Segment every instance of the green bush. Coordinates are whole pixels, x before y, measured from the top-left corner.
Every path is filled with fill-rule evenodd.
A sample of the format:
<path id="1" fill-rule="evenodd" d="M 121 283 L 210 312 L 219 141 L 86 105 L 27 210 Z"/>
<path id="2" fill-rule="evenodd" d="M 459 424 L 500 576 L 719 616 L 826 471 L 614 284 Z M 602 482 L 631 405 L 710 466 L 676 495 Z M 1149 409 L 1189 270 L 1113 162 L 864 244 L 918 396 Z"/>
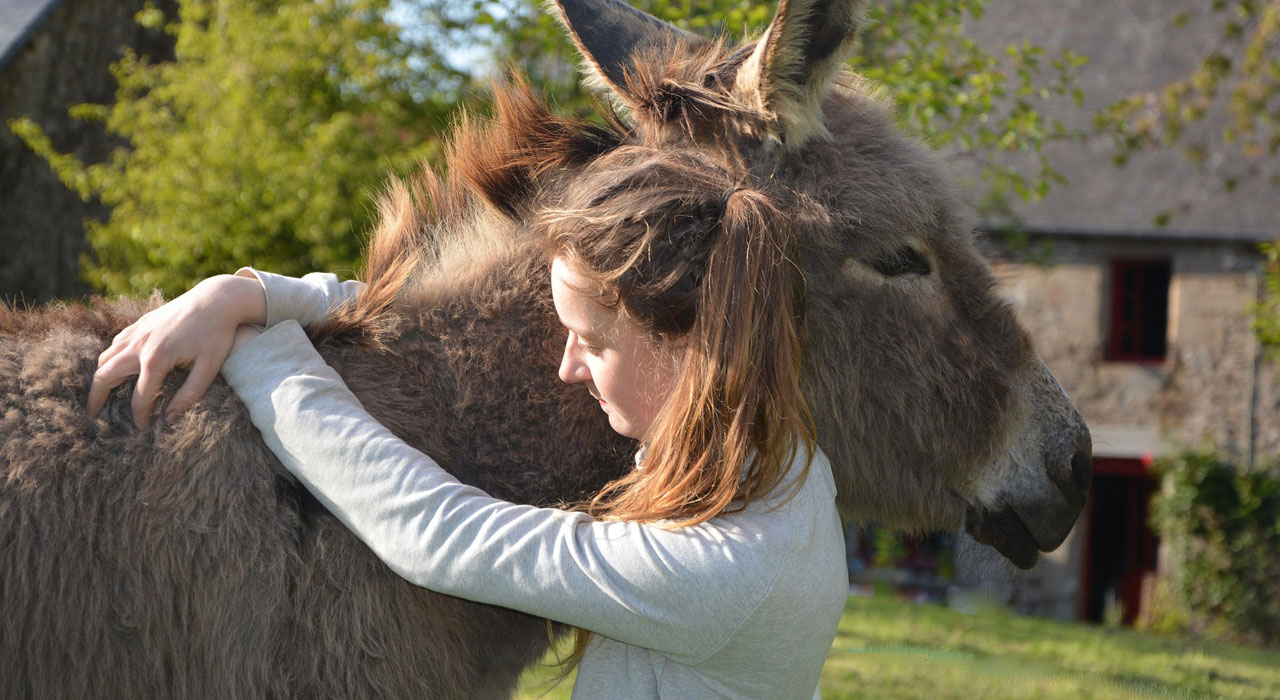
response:
<path id="1" fill-rule="evenodd" d="M 1156 462 L 1155 469 L 1164 479 L 1162 492 L 1153 499 L 1150 518 L 1153 527 L 1165 538 L 1174 561 L 1173 583 L 1178 599 L 1190 611 L 1194 626 L 1211 636 L 1270 645 L 1280 644 L 1280 466 L 1274 463 L 1251 470 L 1239 468 L 1209 452 L 1189 452 Z"/>
<path id="2" fill-rule="evenodd" d="M 1255 325 L 1260 340 L 1271 356 L 1280 360 L 1280 240 L 1260 246 L 1264 257 L 1264 296 L 1256 305 Z"/>

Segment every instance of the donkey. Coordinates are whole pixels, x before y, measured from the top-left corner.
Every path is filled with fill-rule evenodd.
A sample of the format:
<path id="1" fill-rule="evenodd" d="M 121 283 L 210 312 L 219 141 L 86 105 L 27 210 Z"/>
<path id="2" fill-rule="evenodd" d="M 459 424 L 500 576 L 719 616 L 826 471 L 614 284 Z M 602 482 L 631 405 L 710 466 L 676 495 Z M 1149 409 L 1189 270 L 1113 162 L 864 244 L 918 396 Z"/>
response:
<path id="1" fill-rule="evenodd" d="M 463 121 L 453 138 L 445 176 L 425 171 L 407 183 L 392 183 L 382 200 L 361 297 L 308 330 L 315 344 L 375 417 L 461 479 L 503 499 L 543 505 L 578 502 L 627 469 L 636 444 L 614 434 L 587 393 L 559 382 L 555 371 L 563 338 L 552 307 L 537 220 L 579 182 L 608 170 L 695 161 L 739 186 L 755 188 L 790 215 L 807 290 L 807 401 L 837 477 L 842 514 L 916 531 L 961 526 L 1023 568 L 1062 542 L 1082 507 L 1090 476 L 1090 440 L 1080 416 L 1035 354 L 971 242 L 971 221 L 937 158 L 895 131 L 891 115 L 842 70 L 864 4 L 858 1 L 784 0 L 761 39 L 735 47 L 691 35 L 613 0 L 558 0 L 557 8 L 592 77 L 621 107 L 593 123 L 555 116 L 517 79 L 497 90 L 495 119 Z M 509 698 L 520 673 L 547 650 L 556 630 L 543 620 L 414 588 L 393 574 L 311 498 L 271 455 L 226 385 L 215 384 L 201 404 L 172 425 L 163 420 L 164 398 L 148 430 L 132 430 L 128 386 L 117 390 L 100 419 L 90 419 L 82 409 L 98 352 L 149 303 L 127 300 L 22 312 L 0 309 L 0 617 L 0 697 L 353 697 Z M 713 212 L 722 192 L 690 188 L 689 212 Z"/>

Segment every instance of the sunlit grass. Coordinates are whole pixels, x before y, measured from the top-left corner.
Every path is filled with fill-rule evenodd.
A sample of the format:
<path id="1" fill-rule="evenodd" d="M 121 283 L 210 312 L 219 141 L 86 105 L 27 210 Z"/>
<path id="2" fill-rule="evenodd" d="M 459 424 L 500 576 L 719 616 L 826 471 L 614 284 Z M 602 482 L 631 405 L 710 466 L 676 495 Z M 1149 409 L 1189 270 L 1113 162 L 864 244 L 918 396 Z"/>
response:
<path id="1" fill-rule="evenodd" d="M 939 606 L 910 604 L 886 597 L 850 598 L 822 673 L 822 695 L 825 700 L 856 698 L 917 698 L 936 700 L 1051 698 L 1280 698 L 1280 653 L 1176 637 L 1019 617 L 996 609 L 965 615 Z M 568 700 L 572 691 L 572 677 L 552 688 L 548 683 L 556 674 L 555 668 L 541 667 L 526 673 L 516 697 L 522 700 Z"/>

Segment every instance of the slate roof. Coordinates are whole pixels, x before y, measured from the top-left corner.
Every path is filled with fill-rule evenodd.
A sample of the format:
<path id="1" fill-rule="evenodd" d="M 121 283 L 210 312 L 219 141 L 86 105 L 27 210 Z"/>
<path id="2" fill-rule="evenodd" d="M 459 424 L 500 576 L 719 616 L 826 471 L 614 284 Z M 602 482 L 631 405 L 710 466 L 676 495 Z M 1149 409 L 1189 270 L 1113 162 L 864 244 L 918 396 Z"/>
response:
<path id="1" fill-rule="evenodd" d="M 1140 236 L 1165 239 L 1250 241 L 1280 238 L 1280 221 L 1275 204 L 1280 197 L 1280 159 L 1246 159 L 1235 147 L 1218 142 L 1213 156 L 1199 169 L 1174 147 L 1140 154 L 1122 168 L 1112 163 L 1113 147 L 1109 138 L 1093 136 L 1081 143 L 1057 144 L 1045 148 L 1051 165 L 1069 179 L 1068 186 L 1055 185 L 1043 202 L 1032 204 L 1014 202 L 1014 208 L 1028 232 L 1042 234 Z M 993 54 L 1025 39 L 1045 47 L 1052 56 L 1063 46 L 1091 58 L 1079 75 L 1086 98 L 1082 111 L 1067 99 L 1054 102 L 1047 111 L 1068 126 L 1089 131 L 1094 111 L 1133 92 L 1158 90 L 1165 83 L 1187 75 L 1220 40 L 1221 14 L 1208 13 L 1206 0 L 1108 0 L 1058 0 L 1052 3 L 1021 0 L 990 0 L 983 19 L 965 30 Z M 1234 192 L 1225 191 L 1224 178 L 1253 168 L 1261 169 L 1262 177 L 1242 178 Z M 1182 28 L 1173 28 L 1173 16 L 1181 10 L 1199 17 Z M 1154 224 L 1158 213 L 1173 209 L 1175 217 L 1164 227 Z M 1217 115 L 1218 123 L 1202 133 L 1219 133 L 1226 115 Z M 1029 163 L 1023 172 L 1036 172 L 1039 166 Z"/>
<path id="2" fill-rule="evenodd" d="M 17 56 L 33 33 L 63 0 L 0 0 L 0 69 L 4 68 L 11 60 Z"/>
<path id="3" fill-rule="evenodd" d="M 1113 165 L 1110 139 L 1094 136 L 1081 143 L 1055 144 L 1045 148 L 1052 166 L 1067 177 L 1069 185 L 1056 185 L 1044 201 L 1032 204 L 1014 202 L 1014 209 L 1028 233 L 1131 237 L 1145 235 L 1163 239 L 1248 241 L 1280 238 L 1280 220 L 1274 207 L 1280 188 L 1268 181 L 1272 176 L 1280 183 L 1280 162 L 1252 163 L 1225 144 L 1199 169 L 1174 148 L 1138 154 L 1124 168 Z M 1151 91 L 1195 69 L 1195 61 L 1216 45 L 1220 17 L 1206 13 L 1204 0 L 1108 0 L 1058 0 L 1052 3 L 1021 0 L 989 0 L 984 18 L 966 31 L 994 53 L 1025 39 L 1048 48 L 1051 55 L 1062 46 L 1091 58 L 1079 75 L 1086 97 L 1084 109 L 1076 109 L 1068 99 L 1055 102 L 1045 110 L 1069 126 L 1088 129 L 1093 111 L 1123 96 L 1139 91 Z M 0 0 L 0 70 L 17 56 L 41 23 L 65 0 Z M 1223 190 L 1224 176 L 1260 167 L 1264 176 L 1244 179 L 1234 192 Z M 1209 16 L 1177 30 L 1172 26 L 1173 14 L 1183 11 Z M 1169 224 L 1160 228 L 1153 223 L 1159 213 L 1172 209 L 1177 213 Z M 1037 167 L 1029 161 L 1023 172 L 1035 172 Z"/>

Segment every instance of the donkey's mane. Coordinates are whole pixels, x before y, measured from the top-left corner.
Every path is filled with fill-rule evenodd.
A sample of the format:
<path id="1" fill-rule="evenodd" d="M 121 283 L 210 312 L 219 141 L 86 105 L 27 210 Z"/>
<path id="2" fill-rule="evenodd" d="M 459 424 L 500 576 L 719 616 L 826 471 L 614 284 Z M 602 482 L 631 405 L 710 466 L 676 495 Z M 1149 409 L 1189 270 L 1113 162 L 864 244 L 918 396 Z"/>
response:
<path id="1" fill-rule="evenodd" d="M 355 303 L 310 329 L 313 339 L 338 336 L 353 337 L 380 345 L 387 329 L 389 312 L 399 304 L 417 300 L 406 299 L 413 281 L 442 256 L 442 248 L 451 247 L 455 256 L 482 255 L 493 239 L 464 233 L 476 228 L 497 227 L 514 230 L 531 214 L 530 205 L 548 180 L 561 172 L 576 168 L 621 144 L 629 130 L 608 110 L 601 111 L 605 120 L 598 124 L 554 114 L 518 75 L 499 84 L 494 92 L 495 113 L 491 118 L 464 113 L 453 128 L 442 173 L 425 164 L 408 180 L 391 177 L 377 203 L 378 220 L 368 250 L 364 276 L 367 286 Z"/>
<path id="2" fill-rule="evenodd" d="M 661 44 L 641 53 L 626 74 L 629 111 L 635 116 L 635 125 L 626 123 L 607 105 L 597 104 L 598 122 L 556 115 L 517 73 L 499 83 L 493 94 L 494 114 L 488 118 L 464 112 L 453 129 L 441 173 L 426 165 L 408 179 L 391 178 L 377 204 L 378 221 L 369 246 L 364 277 L 367 286 L 356 303 L 311 328 L 312 339 L 342 336 L 380 345 L 385 337 L 393 307 L 422 301 L 409 295 L 413 280 L 432 276 L 425 274 L 449 250 L 451 260 L 483 259 L 495 242 L 483 229 L 523 230 L 535 214 L 534 203 L 546 187 L 629 141 L 654 148 L 673 138 L 711 143 L 728 150 L 745 135 L 758 134 L 768 117 L 729 96 L 731 78 L 755 42 L 731 51 L 721 42 L 708 41 L 690 50 L 672 51 Z M 446 278 L 454 276 L 453 270 L 438 269 Z M 666 125 L 660 129 L 647 130 L 646 125 Z"/>

